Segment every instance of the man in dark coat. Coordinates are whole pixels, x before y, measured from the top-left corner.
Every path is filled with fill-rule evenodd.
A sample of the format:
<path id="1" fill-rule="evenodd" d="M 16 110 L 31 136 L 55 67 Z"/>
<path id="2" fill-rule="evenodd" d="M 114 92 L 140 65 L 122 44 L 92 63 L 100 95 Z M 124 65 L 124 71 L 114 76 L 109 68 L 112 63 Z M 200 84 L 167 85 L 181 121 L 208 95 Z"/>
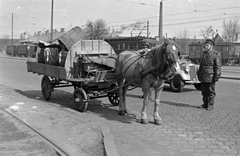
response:
<path id="1" fill-rule="evenodd" d="M 204 47 L 205 50 L 203 52 L 202 57 L 201 55 L 200 65 L 198 73 L 198 77 L 201 82 L 201 90 L 203 98 L 203 104 L 197 108 L 200 108 L 210 110 L 212 110 L 214 107 L 214 99 L 216 95 L 215 90 L 215 85 L 216 83 L 219 79 L 221 75 L 221 57 L 220 53 L 212 49 L 215 44 L 211 39 L 207 39 L 205 42 Z"/>

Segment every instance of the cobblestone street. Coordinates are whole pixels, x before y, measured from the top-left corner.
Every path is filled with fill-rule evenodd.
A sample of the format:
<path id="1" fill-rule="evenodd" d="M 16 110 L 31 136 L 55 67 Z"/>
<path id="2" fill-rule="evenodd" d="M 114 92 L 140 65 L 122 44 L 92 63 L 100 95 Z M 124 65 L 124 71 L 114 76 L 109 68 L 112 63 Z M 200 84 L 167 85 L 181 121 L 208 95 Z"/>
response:
<path id="1" fill-rule="evenodd" d="M 207 155 L 216 156 L 235 156 L 240 155 L 240 115 L 239 98 L 237 95 L 240 91 L 240 87 L 234 83 L 230 83 L 229 80 L 221 80 L 217 85 L 217 93 L 215 109 L 212 111 L 201 110 L 195 107 L 201 104 L 201 92 L 194 90 L 192 86 L 188 86 L 183 93 L 173 93 L 166 90 L 163 94 L 161 102 L 160 114 L 163 120 L 162 126 L 157 126 L 151 123 L 147 125 L 143 125 L 139 123 L 140 117 L 139 115 L 142 104 L 142 100 L 137 98 L 128 98 L 128 109 L 130 112 L 129 116 L 125 117 L 117 116 L 117 113 L 109 114 L 109 110 L 103 108 L 96 113 L 106 114 L 107 123 L 114 135 L 116 145 L 118 146 L 119 142 L 124 142 L 124 147 L 127 150 L 119 150 L 120 155 L 129 155 L 129 151 L 132 151 L 131 155 L 134 155 L 134 150 L 140 150 L 143 155 L 177 155 L 184 155 L 203 156 Z M 153 112 L 153 104 L 150 103 L 148 114 L 151 121 L 153 121 L 151 113 Z M 137 92 L 131 94 L 136 94 Z"/>

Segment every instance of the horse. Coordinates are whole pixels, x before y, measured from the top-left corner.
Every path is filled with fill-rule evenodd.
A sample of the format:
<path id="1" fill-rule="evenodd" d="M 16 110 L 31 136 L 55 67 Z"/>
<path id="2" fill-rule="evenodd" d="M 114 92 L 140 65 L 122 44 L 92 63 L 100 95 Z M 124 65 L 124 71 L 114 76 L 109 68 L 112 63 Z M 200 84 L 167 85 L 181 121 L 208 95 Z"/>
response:
<path id="1" fill-rule="evenodd" d="M 164 81 L 174 76 L 176 63 L 178 60 L 178 55 L 180 52 L 179 46 L 175 43 L 175 39 L 171 39 L 163 38 L 163 43 L 153 48 L 146 54 L 142 55 L 137 51 L 124 51 L 119 54 L 116 59 L 115 66 L 115 70 L 117 78 L 117 82 L 119 89 L 119 115 L 123 116 L 127 113 L 126 100 L 126 94 L 129 86 L 131 85 L 141 87 L 143 92 L 143 106 L 141 112 L 141 124 L 148 124 L 148 118 L 146 112 L 147 106 L 149 102 L 149 90 L 153 88 L 155 91 L 154 110 L 153 114 L 154 122 L 157 126 L 161 124 L 161 118 L 159 115 L 160 96 L 164 86 Z"/>

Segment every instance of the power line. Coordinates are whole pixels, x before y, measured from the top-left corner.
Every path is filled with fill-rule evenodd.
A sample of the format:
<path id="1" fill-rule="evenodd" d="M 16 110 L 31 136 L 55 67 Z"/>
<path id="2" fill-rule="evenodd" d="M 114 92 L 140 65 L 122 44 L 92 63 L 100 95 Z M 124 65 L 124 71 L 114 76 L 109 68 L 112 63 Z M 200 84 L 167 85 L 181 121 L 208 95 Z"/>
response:
<path id="1" fill-rule="evenodd" d="M 227 9 L 240 8 L 240 6 L 237 6 L 233 7 L 229 7 L 214 9 L 199 10 L 198 11 L 196 10 L 197 11 L 185 12 L 176 14 L 172 14 L 164 15 L 165 17 L 178 15 L 195 13 L 197 12 L 197 13 L 199 12 L 203 12 L 217 10 Z M 144 20 L 156 18 L 159 18 L 159 16 L 152 16 L 150 17 L 142 18 L 126 20 L 122 21 L 110 22 L 111 23 L 115 23 L 126 22 L 140 20 Z M 123 25 L 124 24 L 121 24 L 117 25 L 112 25 L 112 27 L 119 26 Z M 175 21 L 174 18 L 173 21 Z"/>
<path id="2" fill-rule="evenodd" d="M 225 17 L 212 19 L 204 20 L 197 21 L 187 22 L 178 23 L 170 24 L 166 24 L 163 26 L 172 26 L 181 25 L 188 24 L 199 23 L 211 21 L 215 21 L 220 20 L 234 18 L 239 18 L 240 16 L 239 14 L 239 16 L 235 16 L 226 18 Z M 152 27 L 158 27 L 158 25 L 154 25 L 156 26 L 149 26 Z"/>
<path id="3" fill-rule="evenodd" d="M 186 20 L 195 19 L 199 18 L 203 18 L 203 16 L 199 17 L 197 17 L 183 18 L 175 19 L 174 22 L 177 21 L 178 21 L 181 20 L 179 21 Z M 222 17 L 226 19 L 227 18 L 229 18 L 225 16 L 236 15 L 240 15 L 240 13 L 233 13 L 231 14 L 224 14 L 225 17 Z M 220 15 L 211 15 L 209 16 L 204 16 L 204 18 L 215 17 Z M 174 20 L 170 19 L 172 20 L 165 20 L 165 22 L 169 22 L 168 21 L 172 22 Z M 157 23 L 158 21 L 154 22 L 151 23 Z"/>
<path id="4" fill-rule="evenodd" d="M 185 12 L 173 14 L 165 15 L 166 16 L 173 16 L 183 14 L 195 13 L 202 12 L 214 11 L 219 10 L 227 9 L 240 8 L 240 6 L 235 6 L 233 7 L 228 7 L 213 9 L 200 10 L 196 10 L 189 12 Z"/>
<path id="5" fill-rule="evenodd" d="M 118 1 L 122 2 L 135 4 L 140 5 L 146 5 L 155 7 L 159 7 L 157 6 L 152 4 L 140 2 L 135 2 L 123 0 L 116 0 L 114 1 Z"/>

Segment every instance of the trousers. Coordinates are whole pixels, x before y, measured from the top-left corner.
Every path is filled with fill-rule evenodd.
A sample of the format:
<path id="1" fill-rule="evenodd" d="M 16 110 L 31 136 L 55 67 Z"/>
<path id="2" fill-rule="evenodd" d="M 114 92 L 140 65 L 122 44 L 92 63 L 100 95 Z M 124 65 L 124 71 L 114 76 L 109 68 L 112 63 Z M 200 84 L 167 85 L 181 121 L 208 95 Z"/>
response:
<path id="1" fill-rule="evenodd" d="M 209 105 L 213 105 L 214 103 L 214 99 L 216 95 L 215 88 L 215 82 L 201 82 L 201 90 L 203 98 L 202 99 L 204 103 L 205 104 Z"/>

